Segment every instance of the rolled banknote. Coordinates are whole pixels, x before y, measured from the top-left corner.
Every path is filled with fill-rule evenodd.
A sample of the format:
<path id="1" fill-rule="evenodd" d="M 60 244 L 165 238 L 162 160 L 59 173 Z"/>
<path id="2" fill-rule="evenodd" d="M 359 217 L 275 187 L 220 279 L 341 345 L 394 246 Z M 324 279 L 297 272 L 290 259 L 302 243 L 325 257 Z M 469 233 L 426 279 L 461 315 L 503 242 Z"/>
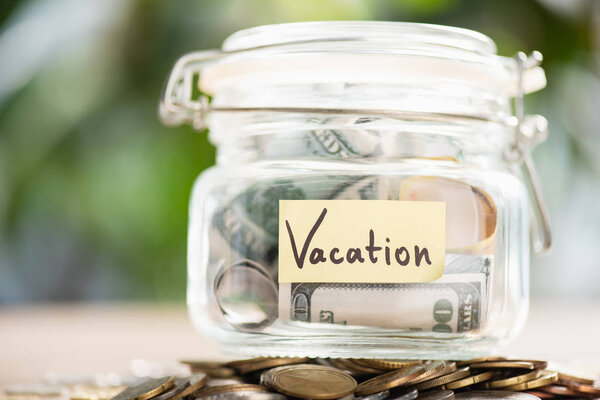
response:
<path id="1" fill-rule="evenodd" d="M 486 276 L 483 272 L 469 274 L 446 274 L 436 281 L 425 283 L 397 284 L 315 283 L 279 283 L 279 318 L 283 320 L 351 325 L 415 331 L 453 333 L 467 333 L 481 328 L 484 321 L 487 305 Z"/>

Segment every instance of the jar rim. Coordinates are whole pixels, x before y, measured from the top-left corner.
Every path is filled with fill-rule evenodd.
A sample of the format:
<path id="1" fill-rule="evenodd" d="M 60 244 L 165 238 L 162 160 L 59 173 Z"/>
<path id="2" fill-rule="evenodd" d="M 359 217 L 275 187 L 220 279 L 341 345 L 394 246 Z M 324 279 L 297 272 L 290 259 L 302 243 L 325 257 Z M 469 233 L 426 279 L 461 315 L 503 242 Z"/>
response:
<path id="1" fill-rule="evenodd" d="M 304 42 L 339 41 L 385 42 L 388 48 L 395 44 L 409 43 L 414 48 L 420 45 L 426 47 L 434 45 L 458 49 L 476 53 L 492 55 L 496 54 L 497 48 L 493 40 L 487 36 L 477 31 L 455 27 L 431 24 L 407 22 L 375 21 L 312 21 L 264 25 L 238 31 L 226 38 L 222 47 L 223 51 L 230 52 L 249 50 L 270 46 L 293 44 Z"/>

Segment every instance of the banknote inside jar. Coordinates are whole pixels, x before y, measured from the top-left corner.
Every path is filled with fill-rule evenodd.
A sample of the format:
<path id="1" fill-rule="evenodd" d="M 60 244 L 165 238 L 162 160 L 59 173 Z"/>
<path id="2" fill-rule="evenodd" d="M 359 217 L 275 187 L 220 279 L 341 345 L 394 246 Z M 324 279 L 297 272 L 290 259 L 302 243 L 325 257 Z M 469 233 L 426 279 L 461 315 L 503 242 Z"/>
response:
<path id="1" fill-rule="evenodd" d="M 482 328 L 485 322 L 494 269 L 496 243 L 497 211 L 494 201 L 485 190 L 454 179 L 433 176 L 343 175 L 332 174 L 265 180 L 249 185 L 222 205 L 212 217 L 210 257 L 212 265 L 219 265 L 219 276 L 227 275 L 229 279 L 216 281 L 214 289 L 215 296 L 226 321 L 236 329 L 246 331 L 261 331 L 278 319 L 290 322 L 334 324 L 441 333 L 466 334 Z M 435 281 L 424 283 L 278 283 L 278 255 L 279 200 L 300 200 L 304 199 L 441 201 L 446 203 L 446 262 L 443 276 Z M 312 151 L 327 149 L 328 154 L 347 154 L 352 148 L 337 136 L 329 133 L 326 147 L 322 138 L 312 135 Z M 223 286 L 228 282 L 238 282 L 237 313 L 223 306 Z M 253 269 L 239 268 L 240 263 L 254 265 Z M 262 310 L 258 313 L 245 313 L 238 310 Z M 264 284 L 267 278 L 272 284 Z"/>

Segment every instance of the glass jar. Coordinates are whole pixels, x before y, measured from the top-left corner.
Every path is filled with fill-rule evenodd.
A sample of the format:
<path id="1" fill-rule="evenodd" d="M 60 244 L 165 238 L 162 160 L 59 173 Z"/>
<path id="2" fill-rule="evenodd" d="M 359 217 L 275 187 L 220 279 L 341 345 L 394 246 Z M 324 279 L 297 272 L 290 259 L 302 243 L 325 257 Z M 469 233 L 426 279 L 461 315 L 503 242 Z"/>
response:
<path id="1" fill-rule="evenodd" d="M 160 109 L 161 120 L 170 125 L 189 123 L 199 130 L 209 127 L 210 141 L 217 146 L 217 165 L 202 173 L 195 183 L 191 200 L 188 251 L 188 308 L 195 327 L 238 355 L 340 357 L 462 359 L 489 353 L 516 335 L 526 319 L 529 298 L 528 285 L 531 233 L 542 251 L 550 242 L 548 226 L 529 151 L 545 138 L 546 122 L 541 116 L 523 116 L 523 95 L 546 86 L 539 53 L 508 58 L 496 55 L 496 45 L 486 36 L 464 29 L 422 24 L 382 22 L 310 22 L 257 27 L 235 33 L 225 41 L 222 50 L 187 54 L 177 62 L 165 87 Z"/>

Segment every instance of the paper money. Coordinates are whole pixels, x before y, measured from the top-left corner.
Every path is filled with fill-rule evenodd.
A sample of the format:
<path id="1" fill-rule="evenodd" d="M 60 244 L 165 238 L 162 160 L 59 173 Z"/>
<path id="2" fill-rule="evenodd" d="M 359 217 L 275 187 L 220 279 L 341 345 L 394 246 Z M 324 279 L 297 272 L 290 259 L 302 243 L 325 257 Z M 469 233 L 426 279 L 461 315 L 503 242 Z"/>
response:
<path id="1" fill-rule="evenodd" d="M 471 274 L 447 274 L 438 280 L 430 283 L 390 284 L 301 283 L 279 283 L 279 318 L 283 320 L 362 326 L 415 331 L 454 333 L 464 333 L 476 330 L 481 327 L 487 306 L 486 287 L 486 276 L 483 272 Z"/>

